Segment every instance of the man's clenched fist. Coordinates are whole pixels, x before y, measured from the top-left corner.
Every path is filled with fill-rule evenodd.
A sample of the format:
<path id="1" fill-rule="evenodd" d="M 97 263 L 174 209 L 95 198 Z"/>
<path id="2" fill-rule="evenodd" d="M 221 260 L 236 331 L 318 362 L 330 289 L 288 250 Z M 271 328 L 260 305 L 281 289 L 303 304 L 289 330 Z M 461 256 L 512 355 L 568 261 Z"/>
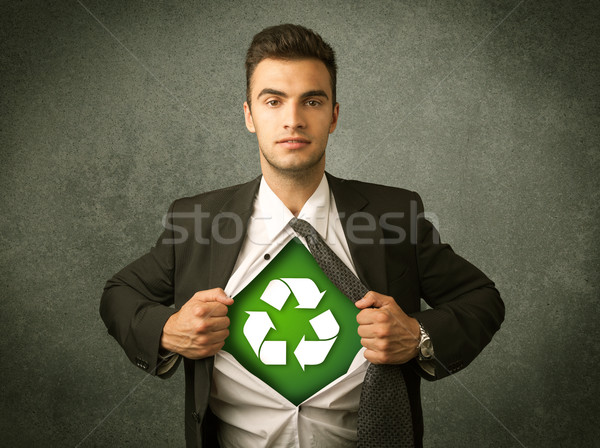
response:
<path id="1" fill-rule="evenodd" d="M 164 325 L 161 340 L 161 349 L 177 353 L 189 359 L 199 359 L 214 355 L 222 348 L 229 333 L 228 327 L 230 322 L 227 316 L 228 306 L 233 304 L 233 299 L 227 296 L 221 288 L 217 288 L 198 292 L 177 312 L 170 317 Z"/>
<path id="2" fill-rule="evenodd" d="M 417 355 L 420 332 L 418 321 L 405 313 L 398 305 L 392 297 L 370 291 L 360 300 L 354 304 L 362 310 L 357 314 L 358 333 L 361 338 L 361 344 L 367 349 L 364 354 L 365 358 L 375 364 L 399 364 L 406 363 Z"/>

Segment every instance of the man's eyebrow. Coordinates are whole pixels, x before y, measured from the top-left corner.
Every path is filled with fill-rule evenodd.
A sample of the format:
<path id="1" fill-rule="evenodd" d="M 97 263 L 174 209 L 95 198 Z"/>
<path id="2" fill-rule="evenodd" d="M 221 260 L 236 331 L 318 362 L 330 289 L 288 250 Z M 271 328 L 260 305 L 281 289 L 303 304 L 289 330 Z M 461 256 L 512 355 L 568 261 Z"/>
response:
<path id="1" fill-rule="evenodd" d="M 302 94 L 301 97 L 304 98 L 316 96 L 325 97 L 323 98 L 329 99 L 329 98 L 325 91 L 321 90 L 312 90 Z"/>
<path id="2" fill-rule="evenodd" d="M 264 95 L 274 95 L 287 98 L 287 94 L 284 93 L 284 92 L 273 89 L 267 88 L 265 88 L 259 93 L 257 98 L 259 98 Z"/>
<path id="3" fill-rule="evenodd" d="M 257 98 L 266 95 L 274 95 L 286 98 L 289 96 L 284 92 L 269 88 L 265 88 L 259 93 Z M 312 90 L 305 92 L 301 95 L 301 98 L 304 98 L 316 96 L 325 97 L 323 98 L 330 99 L 324 90 Z"/>

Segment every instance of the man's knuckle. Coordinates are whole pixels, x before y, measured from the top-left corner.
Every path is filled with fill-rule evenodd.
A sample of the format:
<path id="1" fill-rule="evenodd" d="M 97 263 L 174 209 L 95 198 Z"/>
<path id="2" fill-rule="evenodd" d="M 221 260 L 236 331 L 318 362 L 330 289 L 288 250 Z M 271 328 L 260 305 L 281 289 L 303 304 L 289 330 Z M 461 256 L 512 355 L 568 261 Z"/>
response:
<path id="1" fill-rule="evenodd" d="M 380 339 L 381 339 L 385 338 L 389 336 L 389 331 L 386 326 L 381 326 L 374 330 L 374 332 L 376 337 Z"/>
<path id="2" fill-rule="evenodd" d="M 214 311 L 217 312 L 225 314 L 227 314 L 228 308 L 227 306 L 219 302 L 216 302 L 215 305 Z"/>
<path id="3" fill-rule="evenodd" d="M 205 315 L 207 311 L 207 308 L 205 304 L 203 303 L 199 303 L 195 305 L 193 309 L 195 315 L 200 317 Z"/>
<path id="4" fill-rule="evenodd" d="M 375 351 L 371 351 L 369 361 L 374 364 L 380 364 L 380 358 L 379 354 Z"/>
<path id="5" fill-rule="evenodd" d="M 375 314 L 374 319 L 375 319 L 377 323 L 386 323 L 388 320 L 388 316 L 387 314 L 382 312 L 379 312 Z"/>
<path id="6" fill-rule="evenodd" d="M 207 320 L 201 320 L 196 324 L 196 328 L 195 329 L 197 334 L 201 335 L 205 334 L 208 330 L 208 323 L 205 321 Z"/>
<path id="7" fill-rule="evenodd" d="M 225 293 L 223 289 L 220 287 L 216 287 L 218 288 L 214 288 L 210 291 L 213 296 L 215 296 L 224 295 Z"/>

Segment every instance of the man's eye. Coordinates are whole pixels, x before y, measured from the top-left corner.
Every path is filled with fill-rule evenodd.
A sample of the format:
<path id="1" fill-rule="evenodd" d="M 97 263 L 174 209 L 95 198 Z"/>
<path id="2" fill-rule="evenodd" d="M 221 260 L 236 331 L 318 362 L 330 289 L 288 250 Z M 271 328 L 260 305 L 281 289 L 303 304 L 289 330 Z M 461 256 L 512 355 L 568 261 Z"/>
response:
<path id="1" fill-rule="evenodd" d="M 278 100 L 271 100 L 267 101 L 267 103 L 269 106 L 276 106 L 280 103 L 279 102 Z"/>
<path id="2" fill-rule="evenodd" d="M 316 100 L 309 100 L 305 103 L 309 106 L 314 107 L 320 105 L 320 102 Z"/>

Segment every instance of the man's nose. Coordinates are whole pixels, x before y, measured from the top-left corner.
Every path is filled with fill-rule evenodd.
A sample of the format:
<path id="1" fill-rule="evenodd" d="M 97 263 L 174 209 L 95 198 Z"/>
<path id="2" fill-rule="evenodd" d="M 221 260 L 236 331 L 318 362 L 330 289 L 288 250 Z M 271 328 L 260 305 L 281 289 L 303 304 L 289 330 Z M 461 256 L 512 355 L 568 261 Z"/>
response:
<path id="1" fill-rule="evenodd" d="M 289 102 L 286 108 L 284 120 L 284 128 L 290 129 L 305 128 L 306 126 L 305 118 L 302 109 L 301 110 L 302 105 L 291 102 Z"/>

